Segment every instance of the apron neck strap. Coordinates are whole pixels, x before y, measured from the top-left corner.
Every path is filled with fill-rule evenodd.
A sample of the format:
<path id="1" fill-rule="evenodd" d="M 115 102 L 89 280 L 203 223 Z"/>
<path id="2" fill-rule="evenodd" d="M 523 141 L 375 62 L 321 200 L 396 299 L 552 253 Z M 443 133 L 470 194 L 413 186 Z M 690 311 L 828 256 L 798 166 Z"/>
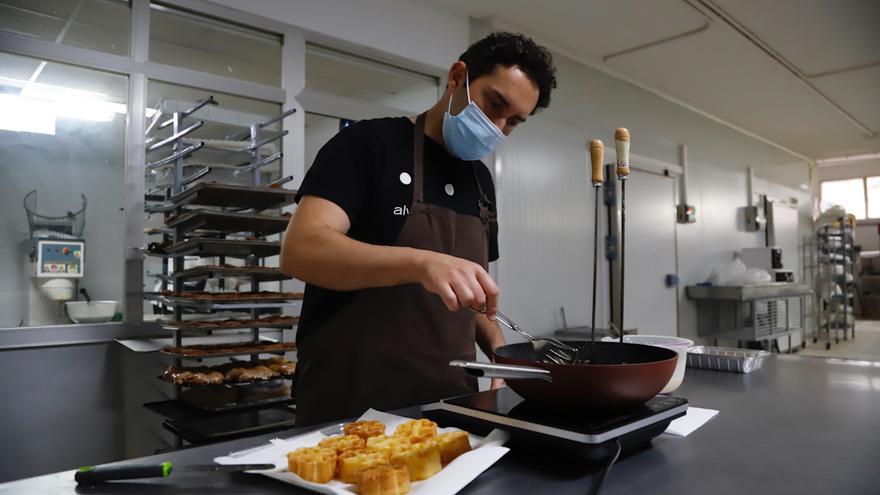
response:
<path id="1" fill-rule="evenodd" d="M 426 113 L 422 113 L 416 118 L 415 127 L 413 149 L 413 203 L 424 203 L 423 188 L 423 170 L 424 144 L 425 132 L 424 132 Z"/>

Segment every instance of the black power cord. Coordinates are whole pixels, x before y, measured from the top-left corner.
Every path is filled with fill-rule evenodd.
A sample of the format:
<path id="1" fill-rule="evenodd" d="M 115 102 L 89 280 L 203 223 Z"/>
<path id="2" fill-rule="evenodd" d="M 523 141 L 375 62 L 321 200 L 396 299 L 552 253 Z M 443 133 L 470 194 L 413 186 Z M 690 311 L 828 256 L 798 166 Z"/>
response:
<path id="1" fill-rule="evenodd" d="M 592 495 L 598 495 L 604 482 L 608 476 L 612 467 L 618 459 L 622 450 L 622 446 L 618 438 L 615 440 L 616 450 L 613 455 L 603 468 L 596 482 L 589 493 Z"/>

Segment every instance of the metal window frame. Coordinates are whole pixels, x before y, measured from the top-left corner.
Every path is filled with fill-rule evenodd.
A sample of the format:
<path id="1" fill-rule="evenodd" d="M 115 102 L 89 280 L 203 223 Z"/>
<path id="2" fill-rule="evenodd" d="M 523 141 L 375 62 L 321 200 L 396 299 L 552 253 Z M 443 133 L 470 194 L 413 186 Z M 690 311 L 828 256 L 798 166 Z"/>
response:
<path id="1" fill-rule="evenodd" d="M 124 195 L 125 224 L 124 228 L 123 315 L 126 327 L 141 328 L 143 321 L 143 275 L 144 215 L 145 117 L 148 81 L 152 80 L 224 93 L 301 108 L 294 98 L 304 87 L 305 41 L 299 29 L 283 23 L 201 0 L 163 0 L 161 4 L 203 14 L 208 18 L 218 19 L 275 33 L 282 37 L 282 87 L 260 84 L 157 63 L 149 61 L 150 22 L 151 0 L 131 0 L 131 45 L 129 57 L 45 41 L 7 33 L 0 33 L 0 51 L 55 62 L 78 66 L 127 76 L 129 82 L 125 138 Z M 283 125 L 292 132 L 284 141 L 288 149 L 302 149 L 302 112 L 297 112 L 298 117 Z M 284 168 L 300 180 L 302 175 L 302 159 L 291 153 Z M 64 325 L 60 327 L 79 327 L 83 325 Z M 17 342 L 16 347 L 28 344 Z"/>

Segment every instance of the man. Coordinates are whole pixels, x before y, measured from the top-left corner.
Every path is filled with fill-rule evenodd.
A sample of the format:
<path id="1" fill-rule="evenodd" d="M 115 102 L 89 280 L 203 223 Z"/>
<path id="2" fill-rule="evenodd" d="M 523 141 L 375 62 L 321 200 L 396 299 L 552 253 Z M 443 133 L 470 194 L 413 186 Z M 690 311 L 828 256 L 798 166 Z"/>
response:
<path id="1" fill-rule="evenodd" d="M 443 97 L 419 117 L 384 118 L 359 122 L 342 130 L 320 150 L 297 195 L 298 208 L 284 236 L 280 267 L 284 273 L 307 282 L 297 340 L 299 361 L 295 381 L 298 426 L 360 415 L 366 408 L 389 409 L 476 391 L 476 381 L 461 370 L 448 367 L 450 359 L 475 359 L 475 341 L 487 355 L 505 342 L 495 319 L 499 290 L 487 271 L 488 262 L 498 258 L 494 184 L 489 170 L 479 159 L 492 152 L 497 144 L 538 109 L 547 107 L 556 81 L 550 53 L 525 36 L 497 32 L 472 45 L 450 68 Z M 484 315 L 467 308 L 486 308 Z"/>

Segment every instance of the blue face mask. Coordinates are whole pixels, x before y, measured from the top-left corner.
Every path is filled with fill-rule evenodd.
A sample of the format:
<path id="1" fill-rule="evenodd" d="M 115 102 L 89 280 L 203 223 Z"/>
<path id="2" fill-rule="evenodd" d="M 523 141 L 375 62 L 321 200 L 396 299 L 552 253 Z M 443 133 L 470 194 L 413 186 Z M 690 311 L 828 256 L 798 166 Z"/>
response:
<path id="1" fill-rule="evenodd" d="M 464 160 L 478 160 L 494 151 L 499 142 L 505 137 L 501 131 L 470 98 L 469 89 L 469 83 L 466 76 L 466 85 L 469 104 L 456 116 L 450 114 L 452 99 L 451 95 L 447 110 L 444 114 L 442 128 L 443 138 L 449 151 L 456 156 Z"/>

